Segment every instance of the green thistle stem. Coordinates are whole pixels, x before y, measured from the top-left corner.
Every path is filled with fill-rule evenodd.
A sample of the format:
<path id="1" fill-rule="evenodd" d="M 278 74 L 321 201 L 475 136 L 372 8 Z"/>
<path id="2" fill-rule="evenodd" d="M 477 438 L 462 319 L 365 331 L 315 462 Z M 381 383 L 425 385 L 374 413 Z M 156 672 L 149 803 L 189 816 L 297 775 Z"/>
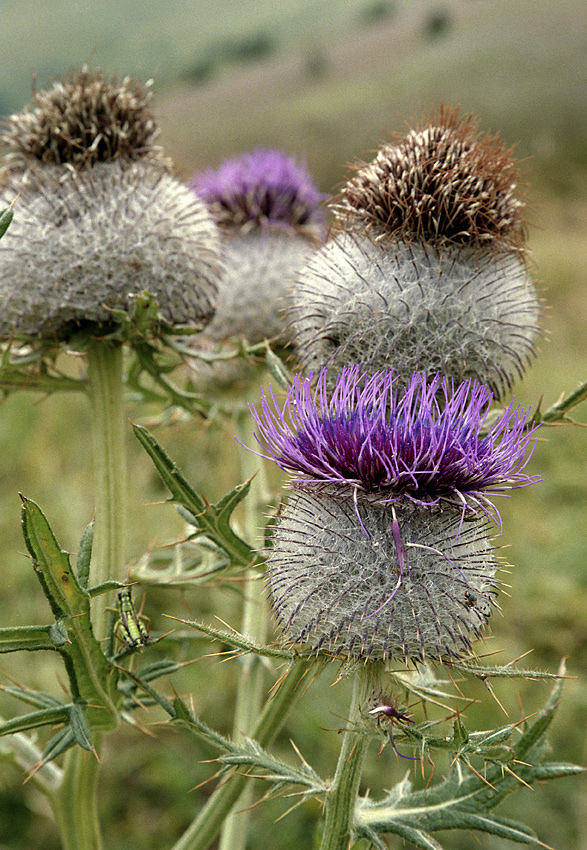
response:
<path id="1" fill-rule="evenodd" d="M 251 733 L 262 707 L 264 670 L 261 660 L 250 653 L 239 658 L 241 665 L 234 718 L 234 739 L 238 740 Z M 253 546 L 258 534 L 262 511 L 266 508 L 269 498 L 265 471 L 262 461 L 251 452 L 242 449 L 241 456 L 241 471 L 244 481 L 253 477 L 248 497 L 244 502 L 245 514 L 245 540 Z M 253 569 L 245 572 L 245 593 L 242 628 L 243 635 L 260 646 L 266 642 L 269 625 L 268 610 L 259 573 Z M 253 783 L 248 781 L 234 809 L 225 819 L 218 850 L 244 850 L 247 840 L 247 830 L 250 817 L 249 808 L 253 799 Z M 237 430 L 240 442 L 247 446 L 254 446 L 253 420 L 247 410 L 237 416 Z"/>
<path id="2" fill-rule="evenodd" d="M 97 788 L 99 763 L 95 754 L 83 750 L 76 746 L 68 752 L 65 761 L 63 779 L 58 792 L 53 798 L 53 807 L 60 833 L 63 850 L 103 850 L 97 804 Z"/>
<path id="3" fill-rule="evenodd" d="M 126 464 L 123 393 L 123 349 L 120 343 L 96 339 L 90 345 L 88 351 L 88 391 L 92 409 L 96 516 L 90 576 L 90 587 L 111 579 L 121 579 L 125 563 L 126 527 Z M 94 598 L 92 605 L 94 631 L 98 640 L 106 636 L 105 608 L 108 600 L 104 595 Z"/>
<path id="4" fill-rule="evenodd" d="M 110 579 L 120 578 L 125 562 L 126 524 L 126 477 L 123 392 L 123 350 L 121 344 L 103 340 L 93 340 L 88 349 L 88 390 L 92 411 L 96 518 L 89 581 L 91 587 Z M 82 750 L 76 746 L 67 754 L 61 787 L 53 799 L 54 810 L 65 850 L 102 850 L 102 841 L 98 813 L 97 792 L 99 763 L 96 755 Z M 92 618 L 95 636 L 99 640 L 106 636 L 106 595 L 92 598 Z"/>
<path id="5" fill-rule="evenodd" d="M 347 727 L 344 732 L 335 775 L 327 796 L 323 835 L 320 850 L 348 850 L 352 845 L 353 832 L 352 830 L 364 758 L 368 747 L 368 738 L 361 730 L 361 708 L 365 706 L 369 695 L 373 689 L 373 670 L 369 667 L 363 667 L 356 673 Z"/>
<path id="6" fill-rule="evenodd" d="M 172 850 L 206 850 L 212 843 L 220 831 L 226 818 L 239 798 L 249 779 L 242 769 L 231 770 L 224 774 L 218 786 L 206 803 L 197 817 L 182 836 L 173 846 Z M 280 684 L 279 689 L 266 704 L 252 732 L 252 736 L 263 748 L 269 746 L 281 728 L 289 711 L 299 694 L 298 689 L 301 680 L 314 661 L 306 659 L 294 661 Z"/>

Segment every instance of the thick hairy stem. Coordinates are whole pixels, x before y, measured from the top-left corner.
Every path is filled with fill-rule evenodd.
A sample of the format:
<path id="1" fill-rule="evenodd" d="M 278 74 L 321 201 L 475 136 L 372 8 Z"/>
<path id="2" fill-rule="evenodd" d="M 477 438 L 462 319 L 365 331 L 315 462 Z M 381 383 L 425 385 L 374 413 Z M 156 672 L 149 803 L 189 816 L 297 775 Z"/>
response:
<path id="1" fill-rule="evenodd" d="M 125 561 L 127 507 L 126 502 L 127 485 L 123 395 L 123 346 L 111 341 L 97 340 L 92 342 L 88 351 L 88 388 L 92 409 L 96 515 L 90 576 L 90 585 L 96 585 L 109 579 L 122 579 Z M 106 625 L 104 613 L 107 602 L 106 596 L 94 597 L 92 605 L 94 631 L 98 639 L 105 637 Z"/>
<path id="2" fill-rule="evenodd" d="M 320 850 L 349 850 L 352 843 L 353 833 L 352 829 L 358 795 L 363 763 L 368 744 L 368 738 L 361 730 L 361 713 L 373 688 L 372 670 L 364 666 L 356 674 L 348 722 L 344 733 L 335 775 L 327 795 L 323 835 Z"/>
<path id="3" fill-rule="evenodd" d="M 96 754 L 83 750 L 76 745 L 66 755 L 63 778 L 59 791 L 53 796 L 53 807 L 61 838 L 63 850 L 103 850 L 98 814 L 97 791 L 99 764 Z"/>
<path id="4" fill-rule="evenodd" d="M 240 658 L 241 665 L 234 719 L 234 736 L 236 741 L 244 735 L 250 735 L 259 715 L 263 699 L 263 668 L 261 660 L 251 653 Z M 249 451 L 243 449 L 241 453 L 241 469 L 243 481 L 254 476 L 248 496 L 244 503 L 245 511 L 245 539 L 254 547 L 262 521 L 262 514 L 268 504 L 268 491 L 263 461 Z M 246 574 L 242 629 L 244 635 L 259 645 L 266 643 L 269 621 L 268 609 L 259 572 L 250 569 Z M 250 814 L 249 810 L 253 797 L 253 782 L 248 782 L 234 809 L 226 818 L 222 830 L 219 850 L 244 850 L 247 840 L 247 831 Z M 253 419 L 248 412 L 238 415 L 237 424 L 239 440 L 245 446 L 254 446 Z"/>

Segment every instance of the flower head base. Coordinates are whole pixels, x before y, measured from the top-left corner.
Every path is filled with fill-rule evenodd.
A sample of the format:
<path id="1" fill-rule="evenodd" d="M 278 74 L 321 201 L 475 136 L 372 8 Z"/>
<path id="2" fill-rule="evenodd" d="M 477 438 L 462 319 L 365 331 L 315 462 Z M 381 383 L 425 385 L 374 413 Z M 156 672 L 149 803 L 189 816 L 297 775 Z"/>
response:
<path id="1" fill-rule="evenodd" d="M 69 164 L 76 168 L 85 168 L 99 162 L 110 162 L 120 158 L 134 161 L 138 159 L 154 161 L 165 166 L 170 165 L 156 141 L 159 132 L 150 107 L 151 94 L 148 87 L 128 77 L 119 82 L 106 80 L 100 72 L 85 68 L 62 81 L 57 81 L 49 90 L 39 90 L 34 93 L 32 107 L 8 117 L 2 141 L 8 152 L 3 166 L 9 173 L 22 172 L 33 164 L 54 165 Z"/>
<path id="2" fill-rule="evenodd" d="M 250 153 L 224 161 L 217 170 L 208 170 L 193 176 L 190 185 L 194 192 L 207 203 L 219 225 L 233 232 L 272 227 L 290 232 L 296 231 L 310 238 L 320 239 L 324 224 L 324 219 L 320 205 L 323 198 L 303 164 L 297 163 L 295 159 L 278 150 L 259 148 Z"/>
<path id="3" fill-rule="evenodd" d="M 417 371 L 432 375 L 439 372 L 459 382 L 472 378 L 490 386 L 496 397 L 501 398 L 533 358 L 540 310 L 533 284 L 518 252 L 473 251 L 470 247 L 439 250 L 416 243 L 392 242 L 386 246 L 352 233 L 341 233 L 312 255 L 298 273 L 292 292 L 290 312 L 293 337 L 303 369 L 315 371 L 325 365 L 333 375 L 349 364 L 360 363 L 367 371 L 393 367 L 403 384 Z"/>
<path id="4" fill-rule="evenodd" d="M 331 393 L 328 389 L 326 369 L 322 371 L 314 388 L 312 376 L 296 377 L 282 407 L 272 395 L 272 403 L 263 395 L 260 412 L 252 410 L 259 429 L 258 439 L 268 457 L 283 469 L 296 475 L 296 487 L 303 488 L 324 484 L 348 488 L 367 494 L 381 504 L 391 504 L 403 499 L 427 506 L 449 503 L 474 512 L 480 505 L 485 512 L 499 520 L 499 514 L 490 499 L 491 494 L 505 494 L 510 488 L 527 486 L 538 479 L 523 472 L 528 459 L 528 450 L 535 428 L 526 424 L 527 412 L 511 403 L 501 416 L 482 434 L 492 398 L 489 388 L 469 380 L 456 388 L 438 375 L 428 381 L 423 375 L 415 374 L 406 389 L 397 386 L 393 372 L 363 374 L 358 366 L 342 370 Z"/>
<path id="5" fill-rule="evenodd" d="M 517 173 L 510 151 L 498 137 L 479 135 L 477 122 L 470 116 L 461 119 L 458 111 L 441 106 L 438 117 L 433 114 L 425 126 L 408 132 L 404 137 L 397 135 L 394 144 L 383 144 L 372 162 L 356 165 L 355 174 L 347 183 L 336 208 L 340 223 L 347 230 L 372 231 L 376 239 L 391 237 L 407 241 L 424 241 L 438 246 L 449 243 L 466 244 L 506 243 L 519 248 L 525 240 L 525 228 L 521 213 L 522 204 L 515 196 Z"/>
<path id="6" fill-rule="evenodd" d="M 458 658 L 471 650 L 472 639 L 479 638 L 495 604 L 498 583 L 495 577 L 498 566 L 488 539 L 485 517 L 469 516 L 463 523 L 458 509 L 424 508 L 406 501 L 392 510 L 361 495 L 355 500 L 332 486 L 315 492 L 295 486 L 274 533 L 267 577 L 270 600 L 287 644 L 308 645 L 313 652 L 365 660 L 385 658 L 426 659 Z"/>
<path id="7" fill-rule="evenodd" d="M 112 328 L 114 309 L 133 314 L 136 296 L 145 291 L 157 299 L 161 321 L 170 328 L 198 329 L 205 325 L 213 313 L 220 262 L 219 234 L 204 205 L 168 173 L 144 164 L 115 162 L 110 164 L 97 164 L 86 172 L 72 172 L 61 182 L 53 167 L 37 172 L 21 191 L 18 214 L 0 247 L 0 337 L 34 338 L 64 340 L 89 322 Z"/>
<path id="8" fill-rule="evenodd" d="M 283 406 L 263 396 L 260 412 L 253 410 L 263 455 L 295 475 L 289 500 L 274 527 L 267 579 L 272 604 L 287 643 L 308 644 L 313 651 L 360 659 L 383 658 L 455 658 L 470 650 L 496 603 L 498 566 L 489 539 L 489 520 L 500 523 L 499 514 L 490 497 L 538 480 L 523 472 L 534 427 L 526 425 L 526 413 L 512 406 L 482 435 L 492 397 L 487 388 L 472 381 L 452 388 L 445 379 L 414 375 L 406 389 L 396 386 L 392 373 L 363 374 L 357 366 L 343 371 L 330 394 L 324 370 L 314 386 L 312 376 L 296 378 Z"/>
<path id="9" fill-rule="evenodd" d="M 457 113 L 442 108 L 426 128 L 412 131 L 394 145 L 384 145 L 371 163 L 358 166 L 334 207 L 336 218 L 333 238 L 310 258 L 296 277 L 291 296 L 291 325 L 301 366 L 308 371 L 328 366 L 332 373 L 355 361 L 372 370 L 393 368 L 405 384 L 416 370 L 433 376 L 437 371 L 459 382 L 472 378 L 489 385 L 498 398 L 504 395 L 535 355 L 535 341 L 539 333 L 539 302 L 526 266 L 523 248 L 525 229 L 515 191 L 515 169 L 508 150 L 495 137 L 478 137 L 476 124 L 469 118 L 461 120 Z"/>

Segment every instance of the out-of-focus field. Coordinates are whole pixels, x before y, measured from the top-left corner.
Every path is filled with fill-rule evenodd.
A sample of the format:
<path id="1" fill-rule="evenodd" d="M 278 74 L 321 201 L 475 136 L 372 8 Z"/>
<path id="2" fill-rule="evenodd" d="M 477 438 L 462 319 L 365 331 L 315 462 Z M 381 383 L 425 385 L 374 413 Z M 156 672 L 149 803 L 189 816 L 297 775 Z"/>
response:
<path id="1" fill-rule="evenodd" d="M 54 23 L 63 20 L 69 3 L 46 0 L 36 22 L 28 16 L 41 5 L 20 1 L 2 7 L 2 46 L 11 45 L 0 96 L 15 109 L 14 93 L 39 69 L 41 77 L 87 61 L 114 71 L 155 77 L 163 142 L 183 175 L 255 145 L 277 145 L 305 158 L 325 193 L 335 192 L 351 161 L 368 157 L 379 141 L 442 101 L 478 114 L 482 128 L 500 133 L 521 157 L 531 229 L 529 243 L 536 282 L 545 299 L 544 336 L 536 362 L 514 392 L 523 405 L 546 407 L 587 378 L 587 16 L 580 0 L 465 0 L 449 3 L 310 3 L 305 18 L 300 3 L 249 3 L 247 13 L 221 15 L 223 3 L 170 3 L 169 15 L 155 3 L 128 4 L 125 16 L 103 3 L 94 49 L 75 12 L 71 39 L 60 50 Z M 571 676 L 551 737 L 555 758 L 586 764 L 587 696 L 587 427 L 566 425 L 542 430 L 530 467 L 544 482 L 502 500 L 504 558 L 512 565 L 491 636 L 478 651 L 500 650 L 504 662 L 531 651 L 523 665 L 554 671 L 564 655 Z M 47 621 L 50 614 L 24 550 L 19 524 L 19 491 L 42 504 L 62 545 L 73 552 L 93 510 L 89 410 L 85 398 L 20 392 L 0 404 L 0 623 L 10 625 Z M 214 755 L 176 731 L 154 727 L 155 738 L 125 727 L 103 756 L 102 808 L 108 850 L 159 850 L 171 845 L 208 791 L 187 792 L 213 772 L 202 760 Z M 188 422 L 158 428 L 157 436 L 191 481 L 212 500 L 238 480 L 238 452 L 230 422 Z M 584 779 L 575 777 L 514 795 L 501 810 L 532 825 L 542 841 L 560 850 L 587 850 L 587 793 Z M 281 753 L 295 759 L 288 738 L 326 775 L 334 769 L 339 739 L 335 731 L 345 711 L 346 683 L 330 688 L 334 675 L 324 676 L 305 696 L 278 742 Z M 181 533 L 182 525 L 171 506 L 149 504 L 166 498 L 156 475 L 129 431 L 130 558 Z M 0 765 L 0 850 L 55 850 L 58 846 L 41 798 L 13 767 Z M 236 665 L 204 658 L 173 680 L 178 692 L 191 693 L 205 720 L 230 730 Z M 254 811 L 250 848 L 309 848 L 319 805 L 311 803 L 275 823 L 293 800 L 264 803 Z M 212 619 L 216 613 L 238 627 L 238 593 L 217 588 L 206 592 L 147 590 L 146 609 L 156 630 L 167 630 L 163 612 Z M 65 678 L 57 659 L 36 655 L 0 657 L 0 670 L 31 686 L 60 694 Z M 539 707 L 549 687 L 539 682 L 494 686 L 512 720 Z M 386 751 L 378 761 L 373 750 L 366 781 L 374 794 L 398 780 L 407 768 Z M 506 719 L 486 690 L 466 686 L 480 701 L 466 712 L 472 728 L 488 728 Z M 255 57 L 235 59 L 226 46 L 263 33 L 270 44 Z M 24 57 L 19 32 L 44 31 L 36 56 Z M 473 835 L 447 835 L 440 838 L 449 850 L 467 850 L 478 845 Z M 115 41 L 132 5 L 135 13 L 126 57 Z M 140 50 L 146 30 L 160 34 L 148 54 Z M 0 694 L 0 712 L 8 716 L 22 709 Z M 493 837 L 479 845 L 498 850 L 512 845 Z M 144 422 L 148 412 L 129 407 L 130 417 Z M 576 411 L 577 419 L 587 423 L 587 402 Z M 202 642 L 187 654 L 209 652 Z M 194 34 L 197 15 L 206 23 Z"/>

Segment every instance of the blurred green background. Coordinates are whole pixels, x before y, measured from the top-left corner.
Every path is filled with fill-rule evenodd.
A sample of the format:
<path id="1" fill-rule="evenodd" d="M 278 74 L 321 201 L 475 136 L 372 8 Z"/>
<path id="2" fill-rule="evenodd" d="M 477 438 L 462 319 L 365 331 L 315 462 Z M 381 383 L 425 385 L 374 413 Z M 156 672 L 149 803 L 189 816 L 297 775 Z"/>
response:
<path id="1" fill-rule="evenodd" d="M 442 102 L 478 115 L 482 129 L 497 132 L 514 147 L 521 164 L 535 279 L 546 303 L 540 356 L 514 394 L 526 406 L 548 406 L 587 377 L 587 15 L 584 0 L 402 0 L 167 0 L 165 4 L 144 0 L 3 0 L 0 6 L 0 113 L 21 109 L 32 89 L 81 64 L 155 81 L 155 106 L 162 128 L 162 140 L 181 176 L 257 145 L 278 146 L 305 159 L 324 192 L 335 193 L 353 160 L 369 158 L 379 142 Z M 551 737 L 556 757 L 584 764 L 587 723 L 587 431 L 583 425 L 544 429 L 530 466 L 545 481 L 502 502 L 504 557 L 513 565 L 490 636 L 480 651 L 501 649 L 504 662 L 531 650 L 528 666 L 554 670 L 565 655 L 571 678 Z M 20 393 L 9 396 L 0 407 L 0 623 L 8 625 L 47 621 L 49 612 L 26 557 L 19 526 L 19 490 L 42 504 L 63 546 L 72 552 L 93 512 L 89 410 L 84 398 Z M 168 848 L 190 820 L 207 790 L 187 793 L 213 771 L 200 761 L 214 755 L 180 734 L 156 726 L 154 738 L 125 727 L 104 755 L 102 806 L 108 850 Z M 213 500 L 238 480 L 238 453 L 229 422 L 191 422 L 158 428 L 157 436 L 195 485 Z M 513 796 L 501 812 L 525 819 L 556 850 L 587 850 L 587 796 L 584 778 L 571 778 Z M 346 685 L 330 687 L 334 674 L 313 686 L 293 715 L 277 746 L 292 759 L 289 736 L 326 775 L 334 769 L 339 739 L 334 731 L 346 711 Z M 43 800 L 13 767 L 4 767 L 0 775 L 0 848 L 53 850 L 59 846 Z M 132 508 L 129 550 L 132 558 L 182 532 L 181 522 L 170 506 L 151 504 L 166 498 L 156 475 L 129 433 L 129 476 Z M 191 694 L 204 717 L 229 731 L 236 665 L 204 659 L 173 680 L 178 691 Z M 288 850 L 309 847 L 319 806 L 310 804 L 276 824 L 275 820 L 291 803 L 278 800 L 255 808 L 250 847 Z M 217 588 L 210 591 L 147 591 L 146 608 L 155 629 L 166 630 L 162 612 L 211 618 L 218 613 L 238 627 L 238 594 Z M 60 694 L 64 681 L 59 662 L 46 656 L 2 656 L 0 670 L 30 685 Z M 495 688 L 513 720 L 539 706 L 548 686 L 532 682 Z M 386 751 L 378 761 L 374 750 L 366 780 L 374 793 L 398 780 L 407 768 Z M 505 719 L 485 691 L 466 686 L 480 701 L 467 714 L 472 726 L 489 728 Z M 464 850 L 478 845 L 473 835 L 441 837 L 448 850 Z M 0 695 L 0 711 L 8 717 L 21 709 Z M 481 840 L 481 846 L 498 850 L 510 845 L 498 839 Z M 129 415 L 142 422 L 146 412 L 129 407 Z M 576 411 L 578 420 L 587 421 L 587 404 Z M 189 655 L 208 651 L 202 642 Z"/>

